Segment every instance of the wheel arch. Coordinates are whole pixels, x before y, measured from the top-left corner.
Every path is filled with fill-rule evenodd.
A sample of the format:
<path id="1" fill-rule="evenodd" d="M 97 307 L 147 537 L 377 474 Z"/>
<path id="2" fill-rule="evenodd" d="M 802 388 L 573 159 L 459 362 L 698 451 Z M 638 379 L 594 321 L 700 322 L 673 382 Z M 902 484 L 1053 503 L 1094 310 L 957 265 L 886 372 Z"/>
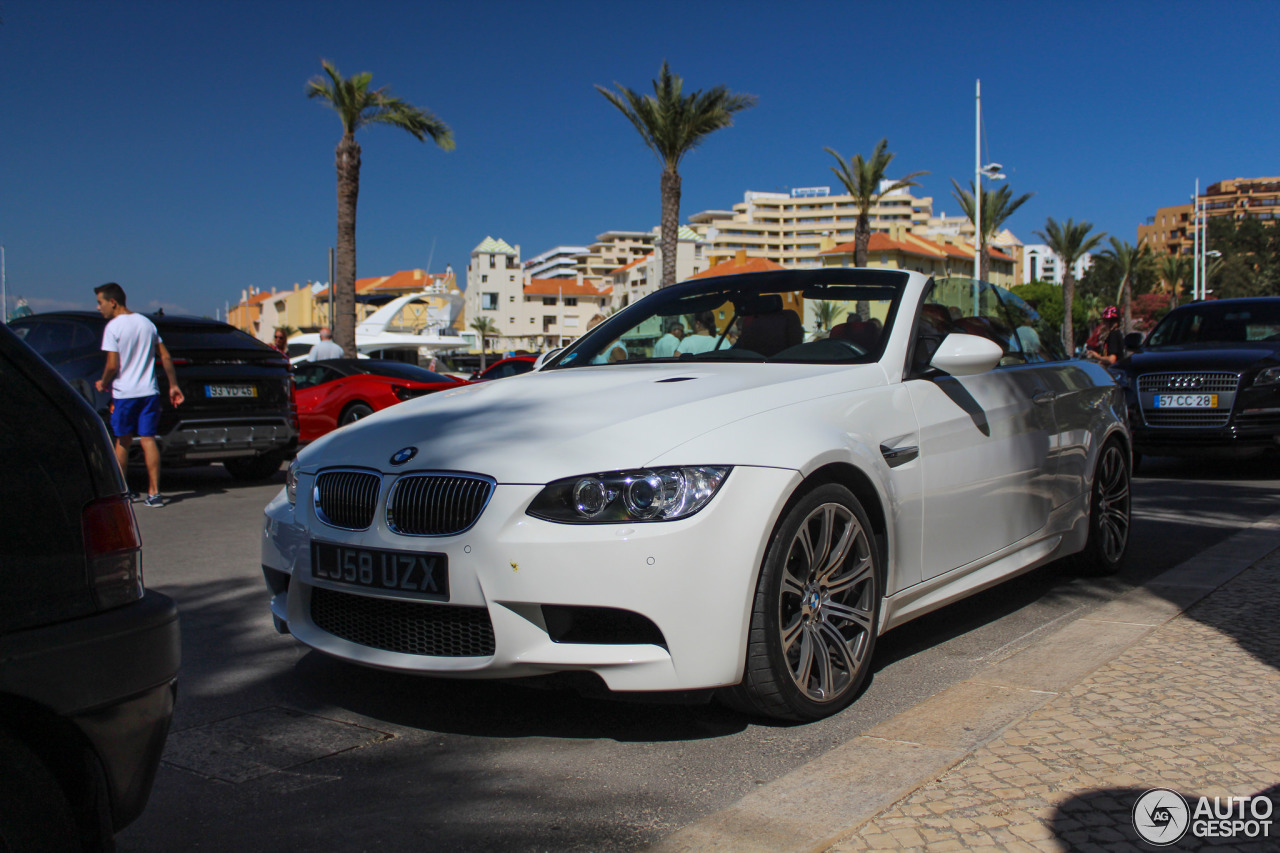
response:
<path id="1" fill-rule="evenodd" d="M 770 539 L 776 534 L 778 525 L 782 523 L 793 506 L 816 488 L 829 483 L 837 484 L 849 489 L 862 506 L 870 521 L 879 556 L 880 581 L 882 591 L 887 580 L 891 541 L 888 519 L 882 494 L 869 474 L 857 466 L 847 462 L 830 462 L 820 466 L 806 476 L 788 498 L 778 515 Z"/>

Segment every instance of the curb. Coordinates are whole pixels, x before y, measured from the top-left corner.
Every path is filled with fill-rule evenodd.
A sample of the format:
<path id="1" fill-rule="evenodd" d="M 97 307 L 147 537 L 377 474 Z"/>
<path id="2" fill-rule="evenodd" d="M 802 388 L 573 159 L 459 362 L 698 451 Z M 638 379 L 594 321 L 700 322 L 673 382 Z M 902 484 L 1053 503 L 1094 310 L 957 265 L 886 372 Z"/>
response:
<path id="1" fill-rule="evenodd" d="M 660 853 L 692 853 L 697 850 L 759 853 L 824 851 L 855 831 L 858 826 L 960 763 L 965 757 L 1081 681 L 1279 547 L 1280 512 L 1255 523 L 1005 659 L 999 661 L 746 796 L 733 805 L 682 828 L 646 849 Z"/>

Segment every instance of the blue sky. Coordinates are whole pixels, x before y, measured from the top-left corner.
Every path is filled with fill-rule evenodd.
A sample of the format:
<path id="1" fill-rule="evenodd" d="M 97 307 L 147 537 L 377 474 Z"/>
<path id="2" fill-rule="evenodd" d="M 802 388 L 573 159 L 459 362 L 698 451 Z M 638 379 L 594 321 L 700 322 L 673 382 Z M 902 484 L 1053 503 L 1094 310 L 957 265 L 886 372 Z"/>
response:
<path id="1" fill-rule="evenodd" d="M 470 250 L 489 234 L 521 246 L 525 259 L 558 244 L 585 244 L 607 229 L 648 230 L 659 222 L 658 165 L 628 122 L 592 86 L 647 88 L 665 58 L 691 89 L 721 84 L 758 96 L 760 104 L 685 159 L 682 215 L 731 207 L 747 191 L 836 184 L 824 147 L 866 155 L 883 136 L 897 155 L 890 174 L 929 170 L 918 193 L 933 196 L 935 212 L 958 213 L 949 178 L 968 182 L 974 166 L 974 82 L 981 77 L 987 158 L 1003 163 L 1014 192 L 1036 194 L 1007 224 L 1027 243 L 1050 217 L 1083 219 L 1128 241 L 1157 207 L 1185 202 L 1195 182 L 1280 174 L 1280 88 L 1277 82 L 1280 2 L 1083 3 L 553 2 L 171 2 L 0 0 L 0 242 L 6 249 L 9 302 L 22 295 L 38 310 L 93 305 L 92 286 L 120 281 L 135 307 L 211 315 L 251 284 L 267 290 L 323 278 L 336 227 L 334 149 L 341 133 L 337 115 L 304 97 L 304 85 L 328 58 L 345 74 L 370 70 L 376 84 L 434 113 L 453 128 L 458 148 L 449 154 L 388 127 L 365 128 L 358 225 L 358 274 L 363 277 L 416 268 L 465 270 Z"/>

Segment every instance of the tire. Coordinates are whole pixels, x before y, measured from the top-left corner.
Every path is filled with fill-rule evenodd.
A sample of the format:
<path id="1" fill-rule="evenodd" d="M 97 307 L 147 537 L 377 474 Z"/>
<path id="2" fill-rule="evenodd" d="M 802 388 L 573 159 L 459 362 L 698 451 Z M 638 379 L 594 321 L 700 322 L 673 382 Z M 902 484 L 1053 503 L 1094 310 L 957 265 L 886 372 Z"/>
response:
<path id="1" fill-rule="evenodd" d="M 274 475 L 278 471 L 283 460 L 283 455 L 278 451 L 274 451 L 252 457 L 242 457 L 224 460 L 223 464 L 227 471 L 234 479 L 244 481 L 257 481 L 267 479 Z"/>
<path id="2" fill-rule="evenodd" d="M 0 731 L 0 849 L 10 853 L 27 853 L 35 851 L 77 851 L 81 849 L 74 815 L 66 794 L 54 776 L 36 754 L 20 741 Z"/>
<path id="3" fill-rule="evenodd" d="M 792 505 L 771 540 L 757 584 L 750 625 L 743 682 L 727 691 L 728 704 L 741 710 L 778 719 L 809 721 L 825 717 L 844 709 L 856 698 L 869 674 L 875 643 L 882 597 L 882 571 L 867 515 L 851 491 L 837 484 L 825 484 L 813 490 Z"/>
<path id="4" fill-rule="evenodd" d="M 1084 549 L 1072 558 L 1073 566 L 1079 574 L 1098 576 L 1115 574 L 1122 566 L 1127 549 L 1131 524 L 1131 475 L 1127 453 L 1120 442 L 1112 440 L 1106 443 L 1101 450 L 1095 471 L 1091 491 L 1087 541 Z"/>
<path id="5" fill-rule="evenodd" d="M 373 408 L 363 403 L 353 403 L 344 410 L 339 419 L 338 426 L 344 426 L 348 425 L 373 414 Z"/>

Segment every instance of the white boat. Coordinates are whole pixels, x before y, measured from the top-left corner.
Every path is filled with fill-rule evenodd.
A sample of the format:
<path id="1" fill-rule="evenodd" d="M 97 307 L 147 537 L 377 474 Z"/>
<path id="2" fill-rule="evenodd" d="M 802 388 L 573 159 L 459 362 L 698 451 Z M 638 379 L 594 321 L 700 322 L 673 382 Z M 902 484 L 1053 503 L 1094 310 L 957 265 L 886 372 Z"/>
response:
<path id="1" fill-rule="evenodd" d="M 478 347 L 477 334 L 471 330 L 458 331 L 452 327 L 462 309 L 463 296 L 456 292 L 423 291 L 399 297 L 381 307 L 355 327 L 357 355 L 363 357 L 405 360 L 410 350 L 420 358 L 428 358 L 440 352 L 472 349 Z M 320 341 L 318 333 L 307 333 L 292 337 L 288 341 L 290 348 L 306 346 L 306 350 L 290 359 L 295 363 L 305 359 L 311 347 Z"/>

